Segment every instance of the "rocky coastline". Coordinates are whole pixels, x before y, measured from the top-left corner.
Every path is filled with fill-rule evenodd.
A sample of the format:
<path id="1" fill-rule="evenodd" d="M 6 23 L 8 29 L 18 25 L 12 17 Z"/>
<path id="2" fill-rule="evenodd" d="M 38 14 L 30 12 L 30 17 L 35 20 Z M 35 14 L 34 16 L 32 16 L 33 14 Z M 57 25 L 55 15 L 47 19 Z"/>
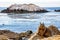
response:
<path id="1" fill-rule="evenodd" d="M 12 5 L 6 9 L 2 10 L 1 13 L 42 13 L 49 12 L 47 10 L 43 8 L 33 4 L 14 4 Z"/>
<path id="2" fill-rule="evenodd" d="M 53 10 L 56 12 L 60 12 L 60 10 Z"/>
<path id="3" fill-rule="evenodd" d="M 25 31 L 27 32 L 17 33 L 13 32 L 9 30 L 0 30 L 0 40 L 46 40 L 44 39 L 49 40 L 59 40 L 60 38 L 60 30 L 57 29 L 59 28 L 55 27 L 57 26 L 51 25 L 48 27 L 45 26 L 44 23 L 40 23 L 40 27 L 39 25 L 37 32 L 33 33 L 31 30 Z"/>
<path id="4" fill-rule="evenodd" d="M 25 32 L 20 33 L 16 33 L 9 30 L 0 30 L 0 40 L 28 40 L 29 37 L 30 39 L 30 37 L 33 32 L 29 30 Z"/>

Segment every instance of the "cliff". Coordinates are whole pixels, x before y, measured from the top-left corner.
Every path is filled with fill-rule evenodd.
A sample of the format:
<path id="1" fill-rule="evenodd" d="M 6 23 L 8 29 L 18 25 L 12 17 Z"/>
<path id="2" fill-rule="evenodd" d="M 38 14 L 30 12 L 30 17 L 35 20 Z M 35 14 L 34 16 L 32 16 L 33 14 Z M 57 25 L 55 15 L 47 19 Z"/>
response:
<path id="1" fill-rule="evenodd" d="M 5 13 L 27 13 L 40 12 L 49 12 L 47 10 L 43 8 L 33 4 L 14 4 L 12 5 L 6 9 L 5 9 L 0 12 Z"/>

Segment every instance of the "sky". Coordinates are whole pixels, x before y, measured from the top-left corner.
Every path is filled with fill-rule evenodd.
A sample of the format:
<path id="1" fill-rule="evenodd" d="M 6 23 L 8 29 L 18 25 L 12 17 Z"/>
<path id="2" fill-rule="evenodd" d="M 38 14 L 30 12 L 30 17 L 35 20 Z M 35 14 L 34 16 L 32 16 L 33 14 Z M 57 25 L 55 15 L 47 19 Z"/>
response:
<path id="1" fill-rule="evenodd" d="M 0 7 L 8 7 L 13 4 L 29 4 L 30 3 L 35 4 L 41 7 L 60 7 L 60 0 L 0 0 Z"/>

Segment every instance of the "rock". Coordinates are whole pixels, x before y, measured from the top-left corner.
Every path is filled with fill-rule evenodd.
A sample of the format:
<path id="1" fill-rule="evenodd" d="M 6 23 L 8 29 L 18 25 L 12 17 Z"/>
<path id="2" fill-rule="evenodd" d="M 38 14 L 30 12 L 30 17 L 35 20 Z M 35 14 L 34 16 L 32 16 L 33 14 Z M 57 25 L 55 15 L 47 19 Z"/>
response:
<path id="1" fill-rule="evenodd" d="M 8 40 L 8 37 L 4 35 L 0 35 L 0 40 Z"/>
<path id="2" fill-rule="evenodd" d="M 60 40 L 60 35 L 54 35 L 54 36 L 42 39 L 39 40 Z"/>
<path id="3" fill-rule="evenodd" d="M 6 9 L 5 9 L 0 12 L 5 13 L 29 13 L 40 12 L 38 13 L 43 12 L 49 12 L 47 10 L 43 8 L 33 4 L 14 4 L 12 5 Z"/>
<path id="4" fill-rule="evenodd" d="M 0 35 L 4 35 L 8 37 L 10 40 L 13 40 L 18 39 L 19 35 L 18 34 L 8 30 L 0 30 Z"/>
<path id="5" fill-rule="evenodd" d="M 42 37 L 38 35 L 37 34 L 38 33 L 33 34 L 28 40 L 37 40 L 43 38 L 43 35 Z"/>
<path id="6" fill-rule="evenodd" d="M 27 34 L 31 34 L 34 33 L 30 30 L 26 31 L 28 32 L 24 32 Z"/>
<path id="7" fill-rule="evenodd" d="M 30 30 L 26 31 L 28 32 L 20 33 L 19 36 L 19 40 L 28 40 L 28 38 L 30 38 L 32 34 L 32 31 Z"/>
<path id="8" fill-rule="evenodd" d="M 28 38 L 30 38 L 33 32 L 30 30 L 29 30 L 25 32 L 20 33 L 20 34 L 13 32 L 9 30 L 0 30 L 0 39 L 1 39 L 5 38 L 6 40 L 6 38 L 10 40 L 28 40 Z M 1 36 L 2 36 L 2 37 L 1 38 Z"/>
<path id="9" fill-rule="evenodd" d="M 53 10 L 56 12 L 60 12 L 60 10 Z"/>

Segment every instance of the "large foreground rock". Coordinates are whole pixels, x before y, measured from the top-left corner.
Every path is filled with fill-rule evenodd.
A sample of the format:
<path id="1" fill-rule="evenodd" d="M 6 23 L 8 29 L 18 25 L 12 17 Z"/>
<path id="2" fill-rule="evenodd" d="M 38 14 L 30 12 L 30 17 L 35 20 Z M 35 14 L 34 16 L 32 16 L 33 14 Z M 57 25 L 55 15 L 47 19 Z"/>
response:
<path id="1" fill-rule="evenodd" d="M 8 40 L 8 37 L 4 35 L 0 35 L 0 40 Z"/>
<path id="2" fill-rule="evenodd" d="M 45 38 L 44 39 L 41 39 L 41 40 L 60 40 L 60 35 L 55 35 L 51 37 Z M 39 40 L 40 40 L 40 39 Z"/>
<path id="3" fill-rule="evenodd" d="M 32 33 L 34 33 L 30 30 L 26 31 L 27 32 L 17 33 L 13 32 L 9 30 L 0 30 L 0 40 L 9 40 L 7 39 L 12 40 L 28 40 L 28 38 L 30 38 Z"/>
<path id="4" fill-rule="evenodd" d="M 38 13 L 45 12 L 49 12 L 47 10 L 43 8 L 33 4 L 14 4 L 12 5 L 6 9 L 5 9 L 0 12 L 5 13 L 29 13 L 40 12 Z"/>
<path id="5" fill-rule="evenodd" d="M 17 40 L 19 36 L 18 33 L 15 33 L 11 31 L 7 30 L 0 30 L 0 36 L 2 35 L 2 38 L 0 37 L 1 39 L 5 38 L 12 39 L 13 40 Z"/>

